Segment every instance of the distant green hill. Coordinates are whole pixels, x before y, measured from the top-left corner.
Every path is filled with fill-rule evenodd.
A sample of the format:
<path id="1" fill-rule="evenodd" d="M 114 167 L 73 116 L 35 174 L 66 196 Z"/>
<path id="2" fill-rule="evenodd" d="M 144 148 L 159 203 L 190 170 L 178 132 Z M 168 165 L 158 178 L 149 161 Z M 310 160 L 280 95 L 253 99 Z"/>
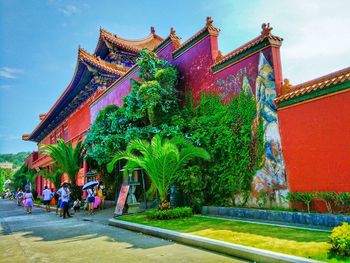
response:
<path id="1" fill-rule="evenodd" d="M 23 163 L 27 157 L 30 153 L 31 152 L 20 152 L 16 154 L 0 154 L 0 163 L 3 162 L 9 162 L 13 163 L 14 168 L 20 167 Z"/>

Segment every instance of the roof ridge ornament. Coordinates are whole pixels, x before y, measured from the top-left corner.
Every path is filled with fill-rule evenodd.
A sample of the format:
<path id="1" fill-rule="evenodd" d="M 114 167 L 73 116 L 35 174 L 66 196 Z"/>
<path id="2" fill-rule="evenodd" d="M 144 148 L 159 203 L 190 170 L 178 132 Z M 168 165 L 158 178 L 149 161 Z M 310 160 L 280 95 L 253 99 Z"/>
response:
<path id="1" fill-rule="evenodd" d="M 209 15 L 206 19 L 206 27 L 212 26 L 213 22 L 213 20 Z"/>
<path id="2" fill-rule="evenodd" d="M 155 35 L 154 34 L 156 33 L 155 28 L 154 26 L 151 26 L 150 30 L 151 34 Z"/>
<path id="3" fill-rule="evenodd" d="M 213 24 L 213 20 L 209 15 L 206 19 L 206 23 L 205 27 L 208 31 L 210 35 L 217 36 L 218 36 L 218 35 L 220 31 L 220 29 L 216 28 Z"/>
<path id="4" fill-rule="evenodd" d="M 261 27 L 262 28 L 261 35 L 267 37 L 271 35 L 271 32 L 273 28 L 271 26 L 270 28 L 270 23 L 263 23 Z"/>
<path id="5" fill-rule="evenodd" d="M 171 26 L 170 31 L 169 37 L 172 42 L 173 42 L 174 48 L 175 49 L 177 49 L 181 44 L 180 42 L 181 38 L 176 35 L 176 30 L 172 27 Z"/>
<path id="6" fill-rule="evenodd" d="M 290 80 L 286 78 L 282 83 L 281 89 L 281 93 L 284 94 L 291 92 L 293 90 L 293 86 L 290 81 Z"/>

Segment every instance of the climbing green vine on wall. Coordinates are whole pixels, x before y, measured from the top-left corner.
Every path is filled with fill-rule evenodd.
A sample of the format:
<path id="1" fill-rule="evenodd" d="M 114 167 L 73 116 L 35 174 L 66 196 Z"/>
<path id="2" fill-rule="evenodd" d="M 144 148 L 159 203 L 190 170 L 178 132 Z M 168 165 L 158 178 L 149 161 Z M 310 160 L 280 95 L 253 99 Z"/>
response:
<path id="1" fill-rule="evenodd" d="M 204 177 L 205 183 L 201 182 L 199 183 L 205 186 L 203 190 L 206 194 L 203 198 L 202 202 L 209 204 L 222 205 L 234 205 L 236 196 L 240 193 L 247 197 L 250 190 L 252 181 L 256 171 L 262 165 L 262 157 L 264 149 L 264 143 L 262 122 L 256 112 L 256 103 L 253 97 L 242 93 L 239 96 L 233 97 L 231 102 L 227 105 L 223 105 L 219 96 L 211 95 L 204 95 L 195 109 L 190 105 L 182 111 L 183 120 L 179 120 L 178 123 L 183 125 L 182 129 L 186 136 L 192 139 L 195 144 L 199 145 L 208 151 L 212 157 L 211 162 L 203 163 L 198 163 L 198 176 Z M 189 173 L 184 172 L 179 175 L 178 181 L 184 187 L 191 187 L 196 190 L 196 185 L 186 183 L 189 179 L 182 175 Z M 190 193 L 195 191 L 187 190 Z"/>

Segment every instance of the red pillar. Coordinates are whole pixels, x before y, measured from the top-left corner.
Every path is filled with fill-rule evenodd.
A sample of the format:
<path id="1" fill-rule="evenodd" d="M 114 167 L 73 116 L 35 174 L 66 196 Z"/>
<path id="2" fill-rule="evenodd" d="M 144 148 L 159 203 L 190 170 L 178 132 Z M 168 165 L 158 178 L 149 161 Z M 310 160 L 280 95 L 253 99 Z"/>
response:
<path id="1" fill-rule="evenodd" d="M 283 80 L 282 69 L 280 51 L 280 47 L 278 47 L 272 46 L 271 50 L 272 52 L 273 62 L 274 74 L 275 78 L 276 94 L 277 97 L 281 95 L 281 87 Z"/>

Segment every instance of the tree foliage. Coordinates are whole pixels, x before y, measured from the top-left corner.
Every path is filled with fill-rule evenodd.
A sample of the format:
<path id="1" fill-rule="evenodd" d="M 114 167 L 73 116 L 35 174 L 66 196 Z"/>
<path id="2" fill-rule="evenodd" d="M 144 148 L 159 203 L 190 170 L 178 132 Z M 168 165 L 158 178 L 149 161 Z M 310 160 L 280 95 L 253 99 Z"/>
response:
<path id="1" fill-rule="evenodd" d="M 82 194 L 80 188 L 76 184 L 76 178 L 82 164 L 85 152 L 84 147 L 82 141 L 78 141 L 75 147 L 73 147 L 72 142 L 65 143 L 65 141 L 59 138 L 57 144 L 47 145 L 42 145 L 41 149 L 41 153 L 45 154 L 49 156 L 56 162 L 58 167 L 61 172 L 65 173 L 69 176 L 71 185 L 72 193 L 71 197 L 74 199 L 79 197 L 80 198 Z"/>
<path id="2" fill-rule="evenodd" d="M 190 161 L 185 168 L 177 169 L 176 180 L 172 179 L 186 195 L 190 206 L 198 210 L 203 202 L 219 205 L 233 205 L 237 194 L 243 194 L 247 197 L 250 190 L 253 177 L 261 165 L 264 148 L 263 129 L 262 121 L 258 115 L 255 100 L 251 95 L 242 93 L 233 97 L 231 103 L 224 105 L 219 96 L 205 94 L 195 108 L 189 96 L 189 103 L 183 109 L 179 108 L 179 94 L 176 88 L 179 77 L 176 68 L 164 60 L 157 58 L 153 52 L 142 50 L 138 59 L 139 73 L 139 78 L 131 81 L 131 92 L 123 98 L 123 107 L 109 106 L 99 114 L 91 128 L 86 139 L 88 155 L 96 164 L 102 174 L 107 174 L 105 167 L 118 152 L 125 150 L 128 143 L 136 141 L 150 141 L 155 135 L 159 135 L 163 138 L 173 138 L 177 136 L 181 136 L 194 144 L 207 150 L 212 158 L 210 162 L 206 162 L 199 160 Z"/>
<path id="3" fill-rule="evenodd" d="M 148 175 L 151 179 L 152 183 L 158 191 L 162 202 L 167 199 L 170 187 L 174 182 L 176 172 L 191 160 L 197 157 L 207 160 L 210 158 L 208 153 L 203 149 L 192 145 L 186 142 L 182 139 L 176 138 L 171 140 L 165 139 L 158 135 L 157 135 L 152 138 L 151 142 L 140 140 L 134 140 L 128 144 L 126 151 L 122 152 L 118 152 L 111 162 L 108 165 L 108 170 L 112 171 L 116 162 L 119 160 L 124 159 L 128 161 L 125 169 L 126 175 L 130 171 L 137 167 L 141 167 Z"/>
<path id="4" fill-rule="evenodd" d="M 4 189 L 3 188 L 4 184 L 6 181 L 7 180 L 11 178 L 14 173 L 14 171 L 10 169 L 0 168 L 0 193 L 2 193 Z"/>
<path id="5" fill-rule="evenodd" d="M 244 194 L 250 191 L 253 177 L 257 169 L 261 166 L 264 144 L 262 122 L 256 112 L 256 103 L 253 97 L 240 92 L 238 96 L 233 97 L 231 102 L 227 105 L 221 103 L 220 97 L 213 95 L 203 95 L 199 103 L 195 109 L 192 105 L 187 106 L 183 111 L 183 119 L 178 121 L 179 125 L 183 125 L 182 130 L 194 143 L 206 149 L 212 157 L 211 162 L 205 163 L 198 162 L 197 171 L 199 177 L 205 175 L 205 183 L 198 182 L 199 185 L 203 185 L 206 194 L 203 201 L 219 205 L 231 205 L 235 203 L 235 196 L 238 194 Z M 180 173 L 178 181 L 186 191 L 186 182 L 189 178 L 183 177 Z"/>
<path id="6" fill-rule="evenodd" d="M 97 170 L 107 179 L 106 165 L 113 157 L 117 151 L 125 150 L 127 145 L 130 141 L 138 139 L 145 140 L 150 140 L 156 133 L 166 137 L 170 137 L 180 133 L 178 127 L 172 125 L 171 118 L 179 112 L 177 97 L 176 84 L 178 76 L 177 71 L 172 65 L 161 59 L 156 57 L 155 53 L 143 49 L 137 62 L 140 68 L 139 73 L 139 79 L 130 81 L 132 88 L 130 93 L 123 98 L 123 106 L 120 108 L 115 105 L 108 106 L 99 113 L 88 133 L 85 141 L 89 159 L 91 164 L 95 162 Z"/>
<path id="7" fill-rule="evenodd" d="M 54 164 L 50 167 L 52 167 L 52 171 L 50 171 L 46 169 L 41 169 L 39 173 L 37 174 L 42 176 L 46 179 L 47 179 L 54 184 L 55 189 L 59 189 L 61 184 L 61 180 L 63 173 L 60 168 L 57 164 Z"/>
<path id="8" fill-rule="evenodd" d="M 23 190 L 27 181 L 27 179 L 25 175 L 28 171 L 28 167 L 27 164 L 24 163 L 13 175 L 12 178 L 13 183 L 12 184 L 13 189 L 17 190 L 19 188 Z"/>
<path id="9" fill-rule="evenodd" d="M 13 167 L 16 168 L 21 167 L 21 166 L 24 162 L 27 157 L 28 157 L 30 153 L 28 152 L 19 152 L 15 154 L 0 154 L 0 162 L 8 162 L 13 163 Z"/>

